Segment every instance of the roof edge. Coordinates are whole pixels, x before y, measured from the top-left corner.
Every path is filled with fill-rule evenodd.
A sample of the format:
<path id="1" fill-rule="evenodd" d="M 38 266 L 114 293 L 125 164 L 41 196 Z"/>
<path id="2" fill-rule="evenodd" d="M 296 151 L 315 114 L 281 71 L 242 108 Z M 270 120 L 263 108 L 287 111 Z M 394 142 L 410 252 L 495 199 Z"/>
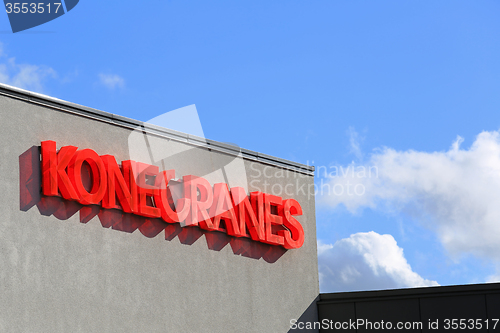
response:
<path id="1" fill-rule="evenodd" d="M 336 303 L 363 301 L 370 301 L 383 299 L 412 298 L 432 297 L 449 296 L 453 296 L 461 294 L 480 293 L 500 293 L 500 283 L 482 283 L 478 284 L 451 285 L 443 286 L 435 286 L 410 288 L 378 290 L 360 291 L 345 292 L 329 293 L 321 293 L 320 296 L 319 304 Z"/>
<path id="2" fill-rule="evenodd" d="M 259 162 L 291 170 L 308 175 L 314 176 L 315 167 L 264 154 L 230 145 L 220 142 L 206 139 L 198 138 L 188 134 L 150 124 L 137 120 L 118 115 L 70 102 L 46 95 L 29 91 L 2 83 L 0 83 L 0 95 L 7 96 L 22 100 L 34 104 L 42 105 L 56 110 L 78 115 L 118 126 L 130 128 L 135 128 L 142 125 L 147 132 L 198 146 L 205 146 L 210 149 L 223 152 L 234 151 L 239 151 L 245 159 Z"/>

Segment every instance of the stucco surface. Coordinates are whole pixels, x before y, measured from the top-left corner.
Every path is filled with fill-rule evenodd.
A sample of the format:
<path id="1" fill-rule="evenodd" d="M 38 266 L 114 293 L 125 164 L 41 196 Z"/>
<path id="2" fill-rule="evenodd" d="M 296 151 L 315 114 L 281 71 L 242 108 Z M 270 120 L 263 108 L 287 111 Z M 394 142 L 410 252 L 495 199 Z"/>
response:
<path id="1" fill-rule="evenodd" d="M 304 214 L 298 218 L 305 230 L 305 244 L 299 249 L 287 251 L 276 260 L 256 259 L 236 253 L 230 243 L 219 250 L 210 249 L 205 234 L 190 245 L 181 243 L 179 236 L 167 241 L 163 232 L 152 238 L 145 237 L 139 230 L 128 232 L 104 227 L 97 216 L 85 224 L 80 222 L 80 211 L 65 219 L 43 215 L 37 205 L 21 210 L 20 192 L 27 182 L 39 182 L 39 170 L 28 171 L 29 179 L 21 178 L 22 172 L 26 177 L 26 156 L 37 149 L 43 140 L 55 140 L 59 147 L 69 145 L 96 150 L 99 155 L 111 154 L 119 161 L 130 159 L 128 141 L 131 130 L 6 97 L 0 96 L 1 141 L 0 178 L 0 291 L 0 331 L 7 332 L 287 332 L 291 319 L 300 317 L 319 294 L 318 281 L 314 197 L 308 195 L 307 189 L 313 182 L 313 177 L 288 171 L 281 177 L 277 177 L 278 168 L 251 161 L 244 161 L 245 175 L 231 177 L 236 182 L 247 182 L 249 191 L 264 190 L 264 180 L 269 184 L 267 193 L 273 190 L 285 198 L 293 197 L 301 204 Z M 203 176 L 227 164 L 227 155 L 202 148 L 195 148 L 161 138 L 156 138 L 148 144 L 158 149 L 178 150 L 182 152 L 169 161 L 168 169 L 175 168 L 177 177 L 189 174 Z M 217 174 L 209 179 L 218 181 Z M 275 176 L 268 178 L 263 171 Z"/>

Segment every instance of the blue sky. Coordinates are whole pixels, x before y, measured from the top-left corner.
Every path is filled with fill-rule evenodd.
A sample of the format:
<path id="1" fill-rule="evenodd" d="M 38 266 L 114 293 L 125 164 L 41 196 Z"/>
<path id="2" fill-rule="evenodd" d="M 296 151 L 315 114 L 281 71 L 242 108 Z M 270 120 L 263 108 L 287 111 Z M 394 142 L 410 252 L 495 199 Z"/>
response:
<path id="1" fill-rule="evenodd" d="M 320 265 L 322 291 L 353 290 L 421 285 L 474 283 L 497 280 L 500 274 L 500 251 L 488 237 L 499 233 L 500 215 L 495 200 L 499 195 L 500 156 L 498 152 L 500 69 L 500 3 L 493 1 L 237 1 L 100 1 L 82 0 L 72 11 L 53 21 L 25 32 L 11 34 L 6 13 L 0 21 L 0 77 L 1 81 L 95 108 L 145 121 L 168 111 L 195 103 L 206 137 L 295 161 L 328 167 L 377 166 L 378 178 L 356 178 L 365 190 L 363 199 L 329 193 L 317 199 L 318 238 L 321 242 Z M 318 177 L 316 183 L 345 184 L 346 177 Z M 458 135 L 464 141 L 453 150 Z"/>

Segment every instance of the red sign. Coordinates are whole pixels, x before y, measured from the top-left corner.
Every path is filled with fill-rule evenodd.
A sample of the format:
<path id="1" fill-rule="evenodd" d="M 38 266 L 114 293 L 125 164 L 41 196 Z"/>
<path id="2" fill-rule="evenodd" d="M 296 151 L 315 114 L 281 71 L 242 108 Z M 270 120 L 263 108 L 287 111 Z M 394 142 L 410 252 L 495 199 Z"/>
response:
<path id="1" fill-rule="evenodd" d="M 99 155 L 91 149 L 78 150 L 76 146 L 64 146 L 57 153 L 55 141 L 43 141 L 41 145 L 42 151 L 42 191 L 45 196 L 61 196 L 65 199 L 76 201 L 84 205 L 99 205 L 107 209 L 120 209 L 128 213 L 150 218 L 160 218 L 168 223 L 182 223 L 189 227 L 196 226 L 208 231 L 219 231 L 235 237 L 248 237 L 255 241 L 275 245 L 280 245 L 287 249 L 301 248 L 305 239 L 302 225 L 293 217 L 302 215 L 302 208 L 295 199 L 283 199 L 277 196 L 260 192 L 251 192 L 249 196 L 241 186 L 229 189 L 226 183 L 217 183 L 212 187 L 206 179 L 191 175 L 182 177 L 182 196 L 174 202 L 171 185 L 175 177 L 175 170 L 160 171 L 157 166 L 128 160 L 119 165 L 112 155 Z M 88 177 L 82 177 L 89 170 Z"/>

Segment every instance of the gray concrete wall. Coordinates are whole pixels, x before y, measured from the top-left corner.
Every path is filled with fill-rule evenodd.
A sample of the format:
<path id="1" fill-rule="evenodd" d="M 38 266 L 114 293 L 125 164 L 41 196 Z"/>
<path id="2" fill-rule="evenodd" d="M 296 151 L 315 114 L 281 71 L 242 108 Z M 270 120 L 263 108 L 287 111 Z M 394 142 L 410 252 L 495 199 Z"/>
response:
<path id="1" fill-rule="evenodd" d="M 307 187 L 313 183 L 313 176 L 289 171 L 282 177 L 267 178 L 256 170 L 274 174 L 279 168 L 252 161 L 245 160 L 246 177 L 250 182 L 249 191 L 263 189 L 265 179 L 277 191 L 289 183 L 288 194 L 280 193 L 284 198 L 294 197 L 302 206 L 305 215 L 298 217 L 305 231 L 305 244 L 299 249 L 280 252 L 257 259 L 258 255 L 238 252 L 231 242 L 222 247 L 227 239 L 213 245 L 205 234 L 190 244 L 189 236 L 166 240 L 163 232 L 150 239 L 134 228 L 124 231 L 104 227 L 97 216 L 87 223 L 81 223 L 80 211 L 69 212 L 66 216 L 50 214 L 50 210 L 32 204 L 37 200 L 37 193 L 30 193 L 30 198 L 20 200 L 20 193 L 41 180 L 39 170 L 26 167 L 37 155 L 41 140 L 55 140 L 59 146 L 74 145 L 80 148 L 91 148 L 100 155 L 111 154 L 120 162 L 129 158 L 128 139 L 132 130 L 5 96 L 0 96 L 1 138 L 0 183 L 0 272 L 0 332 L 288 332 L 291 319 L 298 319 L 319 294 L 317 263 L 314 196 L 308 196 Z M 196 148 L 172 161 L 178 177 L 188 174 L 203 176 L 228 156 L 202 148 Z M 150 145 L 166 149 L 186 145 L 157 137 Z M 306 191 L 299 189 L 305 184 Z"/>

